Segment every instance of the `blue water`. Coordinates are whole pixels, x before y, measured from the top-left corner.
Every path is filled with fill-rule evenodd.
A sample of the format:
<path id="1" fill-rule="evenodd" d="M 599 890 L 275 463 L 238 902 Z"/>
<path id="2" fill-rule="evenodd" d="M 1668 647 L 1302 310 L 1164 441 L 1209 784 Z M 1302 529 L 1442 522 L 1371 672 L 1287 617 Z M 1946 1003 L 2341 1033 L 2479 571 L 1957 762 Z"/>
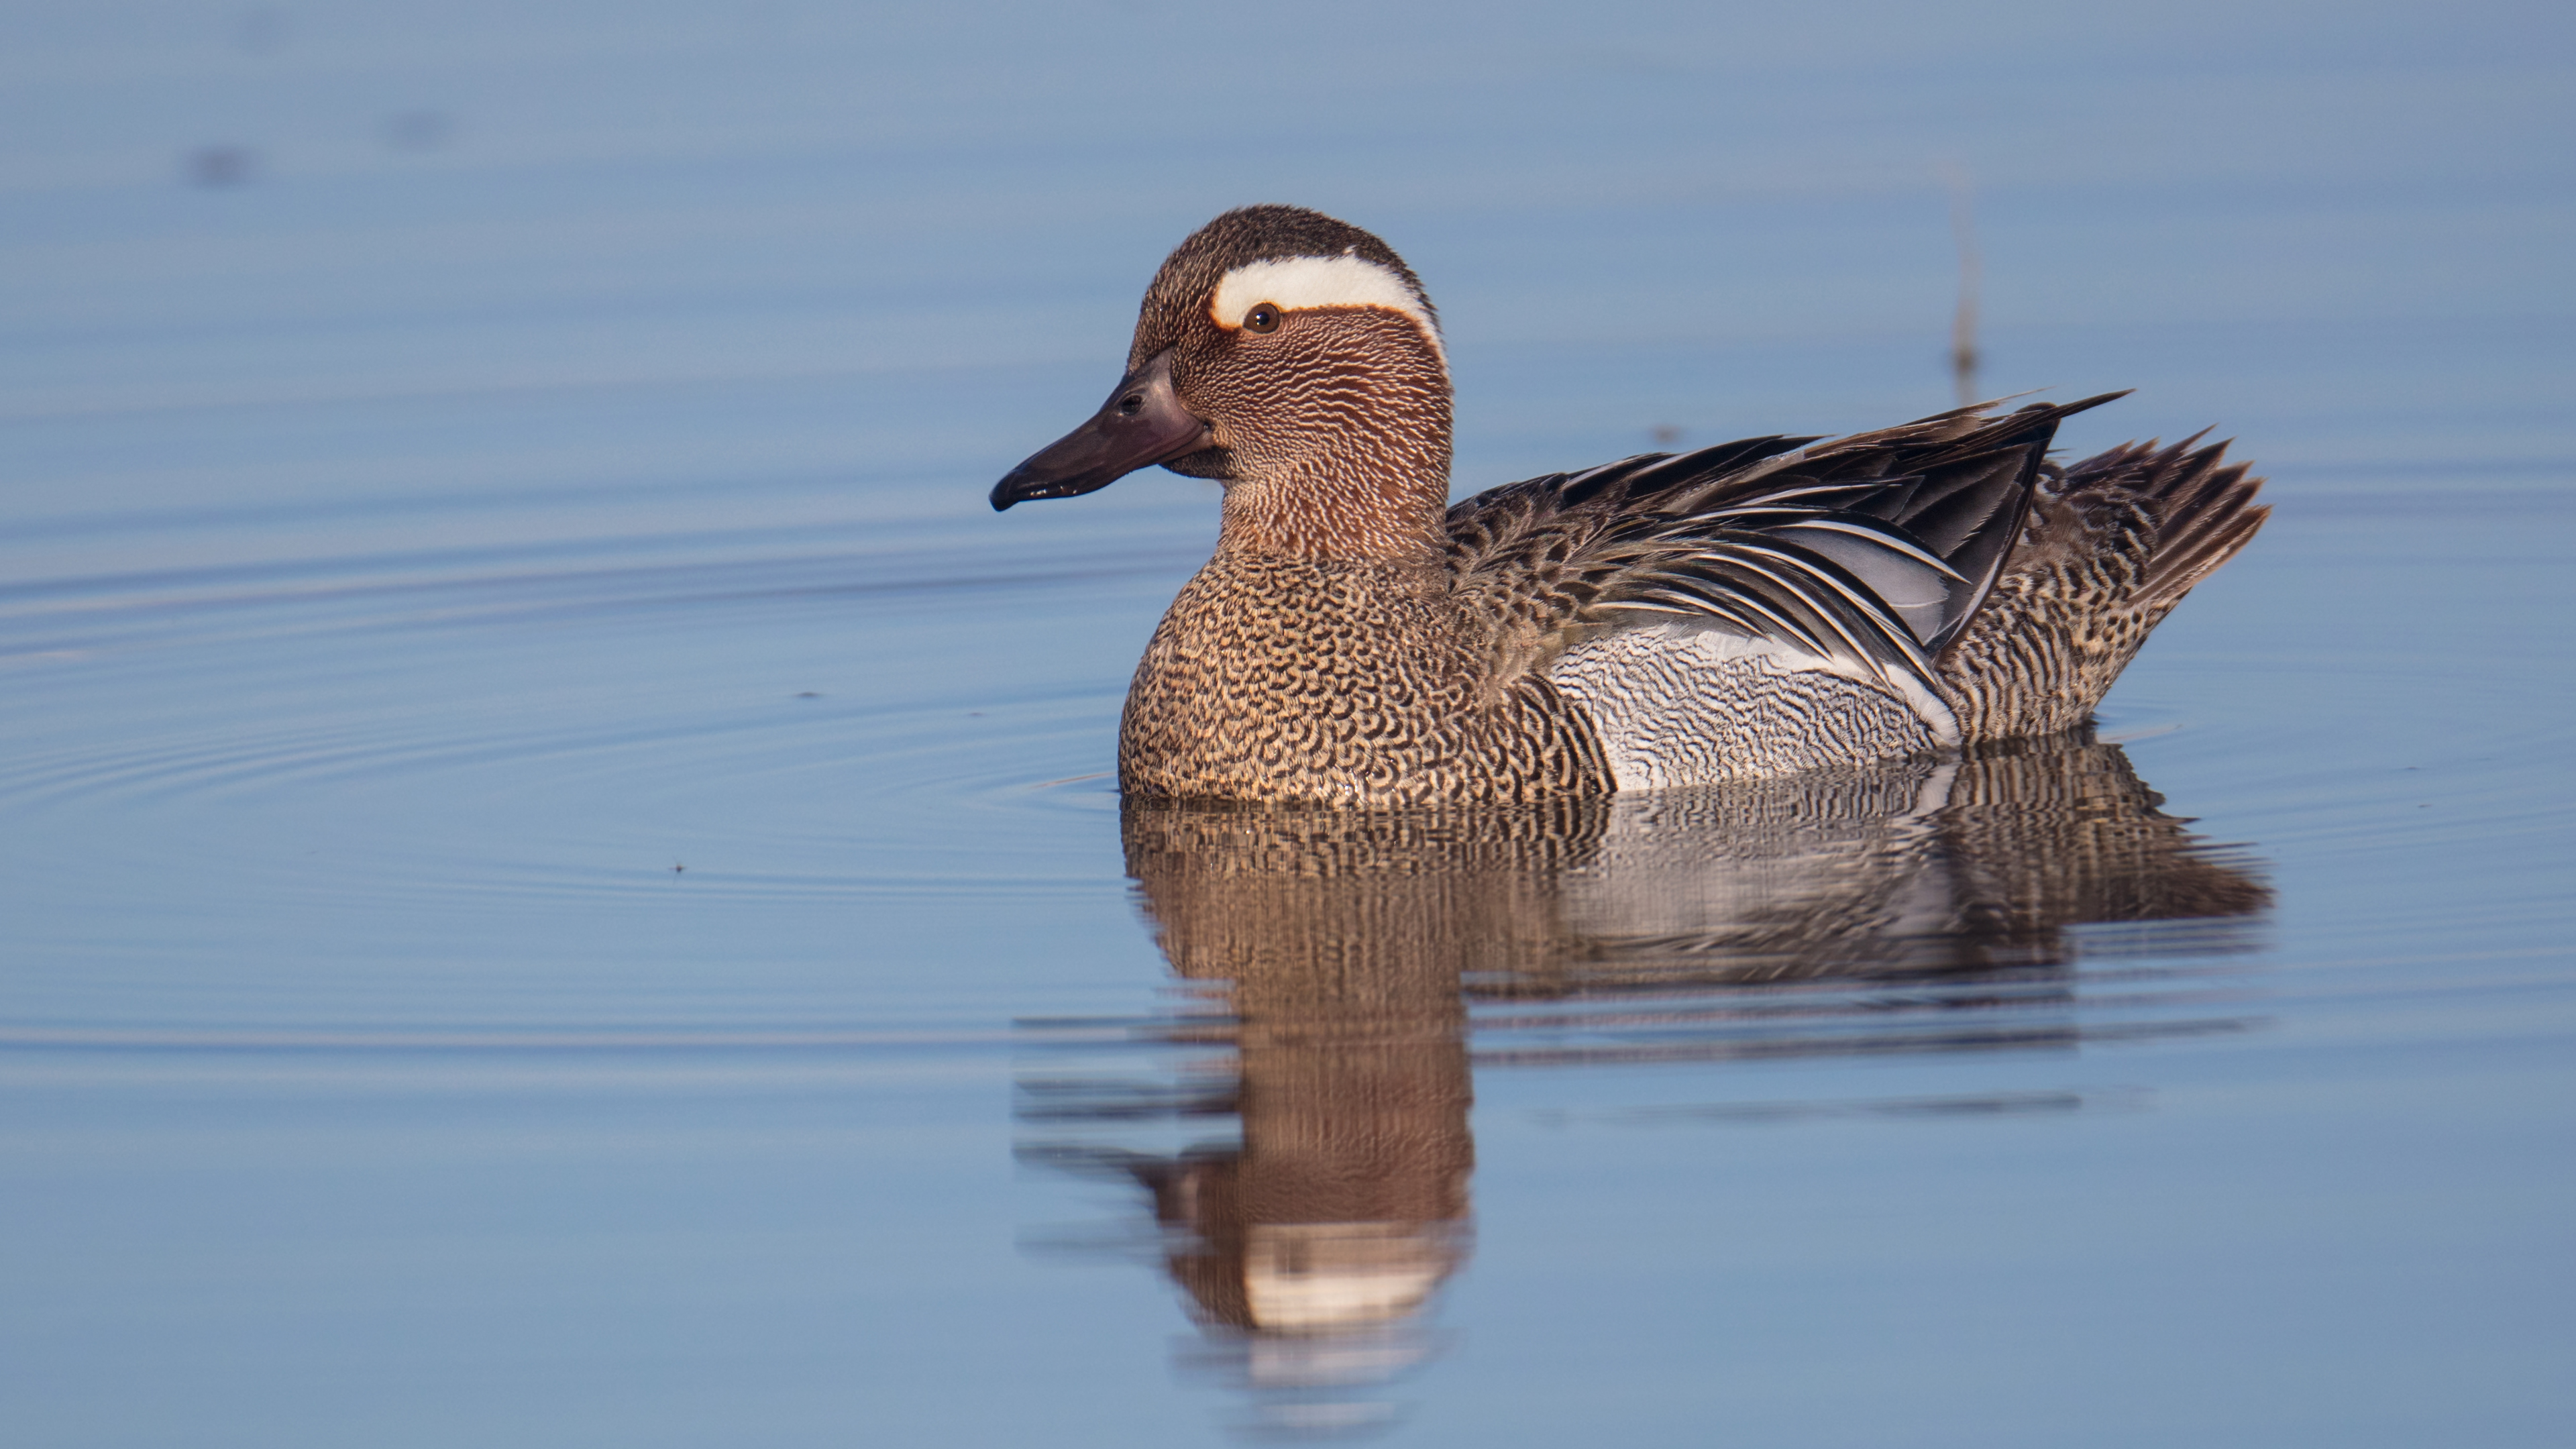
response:
<path id="1" fill-rule="evenodd" d="M 0 5 L 0 1388 L 13 1444 L 1199 1443 L 1274 1432 L 1448 1443 L 2545 1445 L 2576 1436 L 2576 1157 L 2576 783 L 2566 535 L 2576 523 L 2576 25 L 2542 6 L 1917 7 L 1214 10 L 1137 3 L 905 14 L 823 6 Z M 2140 389 L 2065 429 L 2069 452 L 2214 426 L 2270 476 L 2271 524 L 2167 623 L 2112 696 L 2097 747 L 1832 796 L 1710 799 L 1381 838 L 1345 825 L 1125 815 L 1107 775 L 1128 670 L 1215 528 L 1206 486 L 1161 474 L 994 517 L 991 480 L 1097 406 L 1153 265 L 1209 214 L 1254 199 L 1319 205 L 1387 236 L 1440 302 L 1457 375 L 1461 490 L 1685 440 L 1865 427 L 1948 406 L 1955 176 L 1974 207 L 1986 391 Z M 1289 1238 L 1386 1301 L 1291 1331 L 1222 1306 Z M 1413 1206 L 1332 1199 L 1323 1162 Z"/>

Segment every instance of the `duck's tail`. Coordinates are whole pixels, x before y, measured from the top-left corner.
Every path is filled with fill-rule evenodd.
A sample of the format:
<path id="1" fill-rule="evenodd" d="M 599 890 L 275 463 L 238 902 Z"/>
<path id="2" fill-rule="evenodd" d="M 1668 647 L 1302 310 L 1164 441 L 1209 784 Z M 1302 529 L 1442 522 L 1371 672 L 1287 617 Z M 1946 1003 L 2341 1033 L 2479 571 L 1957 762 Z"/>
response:
<path id="1" fill-rule="evenodd" d="M 2084 724 L 2151 631 L 2191 589 L 2242 549 L 2269 515 L 2255 500 L 2262 480 L 2249 476 L 2248 464 L 2224 462 L 2226 443 L 2197 447 L 2204 433 L 2171 445 L 2127 443 L 2043 479 L 2022 538 L 1979 614 L 1939 662 L 1968 743 L 2058 732 Z"/>
<path id="2" fill-rule="evenodd" d="M 2140 601 L 2153 607 L 2158 621 L 2192 589 L 2247 545 L 2271 512 L 2254 501 L 2264 480 L 2251 476 L 2249 463 L 2224 464 L 2226 441 L 2193 451 L 2203 433 L 2158 452 L 2153 443 L 2124 445 L 2078 465 L 2067 476 L 2069 490 L 2080 486 L 2079 477 L 2112 479 L 2111 486 L 2133 486 L 2156 507 L 2159 525 L 2155 545 L 2140 586 Z"/>

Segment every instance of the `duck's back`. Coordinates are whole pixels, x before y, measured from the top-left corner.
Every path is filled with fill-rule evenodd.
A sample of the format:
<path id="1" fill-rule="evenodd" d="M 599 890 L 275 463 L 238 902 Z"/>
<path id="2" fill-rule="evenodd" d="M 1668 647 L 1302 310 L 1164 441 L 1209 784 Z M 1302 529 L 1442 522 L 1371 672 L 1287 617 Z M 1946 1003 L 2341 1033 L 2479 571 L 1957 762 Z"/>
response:
<path id="1" fill-rule="evenodd" d="M 1651 788 L 1774 775 L 2065 730 L 2084 724 L 2150 631 L 2194 585 L 2243 547 L 2267 516 L 2243 465 L 2223 465 L 2223 447 L 2128 445 L 2062 471 L 2044 459 L 2059 420 L 2105 397 L 1991 417 L 1970 408 L 1807 450 L 1804 439 L 1765 438 L 1514 485 L 1459 504 L 1450 515 L 1454 562 L 1465 595 L 1521 638 L 1520 653 L 1582 711 L 1620 788 Z"/>
<path id="2" fill-rule="evenodd" d="M 1585 715 L 1620 789 L 1691 785 L 1904 756 L 1963 743 L 1964 733 L 1938 661 L 1974 620 L 2012 554 L 2058 421 L 2099 398 L 1994 416 L 1970 408 L 1810 448 L 1815 439 L 1764 437 L 1672 457 L 1649 455 L 1578 474 L 1532 480 L 1457 504 L 1450 516 L 1453 563 L 1464 594 L 1521 640 L 1519 653 Z"/>

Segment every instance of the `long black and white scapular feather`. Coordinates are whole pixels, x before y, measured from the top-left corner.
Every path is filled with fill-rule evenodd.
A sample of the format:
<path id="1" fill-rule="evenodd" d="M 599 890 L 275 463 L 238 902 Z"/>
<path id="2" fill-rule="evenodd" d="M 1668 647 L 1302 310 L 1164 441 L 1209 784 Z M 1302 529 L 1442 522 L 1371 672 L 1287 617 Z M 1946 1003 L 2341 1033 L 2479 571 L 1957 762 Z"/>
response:
<path id="1" fill-rule="evenodd" d="M 1453 575 L 1474 606 L 1504 625 L 1505 650 L 1537 666 L 1576 641 L 1620 628 L 1674 620 L 1727 631 L 1868 681 L 1944 717 L 1936 661 L 1974 617 L 2008 560 L 2030 510 L 2046 452 L 2061 419 L 2124 395 L 2111 393 L 2071 403 L 2030 405 L 1997 417 L 1983 404 L 1812 447 L 1817 438 L 1765 436 L 1675 455 L 1646 454 L 1576 474 L 1551 475 L 1489 492 L 1454 505 L 1447 521 Z"/>

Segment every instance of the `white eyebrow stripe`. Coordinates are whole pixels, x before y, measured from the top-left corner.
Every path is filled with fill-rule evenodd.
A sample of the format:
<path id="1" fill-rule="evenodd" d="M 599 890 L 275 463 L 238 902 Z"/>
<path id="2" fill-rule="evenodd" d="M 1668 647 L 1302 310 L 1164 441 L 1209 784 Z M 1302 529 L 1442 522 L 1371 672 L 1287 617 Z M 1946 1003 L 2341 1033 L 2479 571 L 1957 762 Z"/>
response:
<path id="1" fill-rule="evenodd" d="M 1226 272 L 1213 293 L 1210 306 L 1211 319 L 1228 330 L 1239 328 L 1246 312 L 1263 301 L 1291 311 L 1310 308 L 1373 306 L 1402 313 L 1415 321 L 1445 364 L 1445 349 L 1436 320 L 1396 271 L 1353 254 L 1329 257 L 1300 257 L 1259 261 Z"/>

